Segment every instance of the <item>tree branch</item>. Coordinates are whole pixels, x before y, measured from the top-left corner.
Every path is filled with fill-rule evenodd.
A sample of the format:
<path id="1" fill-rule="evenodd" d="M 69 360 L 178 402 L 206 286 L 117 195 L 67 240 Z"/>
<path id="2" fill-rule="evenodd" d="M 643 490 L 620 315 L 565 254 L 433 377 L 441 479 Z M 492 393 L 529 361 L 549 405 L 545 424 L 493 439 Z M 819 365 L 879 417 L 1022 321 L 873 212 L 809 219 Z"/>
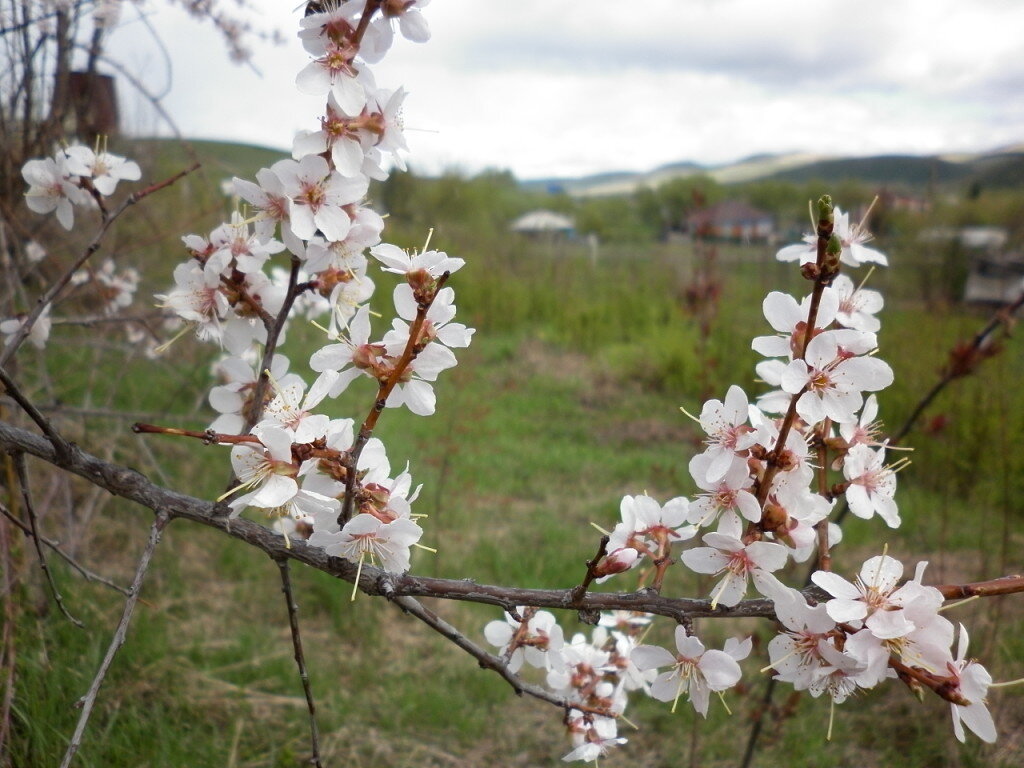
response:
<path id="1" fill-rule="evenodd" d="M 0 421 L 0 448 L 28 453 L 84 478 L 115 495 L 128 499 L 171 518 L 182 518 L 210 527 L 259 549 L 275 559 L 288 558 L 351 583 L 359 577 L 359 589 L 369 596 L 398 597 L 428 597 L 493 605 L 508 610 L 524 605 L 561 610 L 607 611 L 624 610 L 665 616 L 676 621 L 697 618 L 775 617 L 774 604 L 767 598 L 746 599 L 731 608 L 719 605 L 713 609 L 709 599 L 676 598 L 663 596 L 648 588 L 629 593 L 588 593 L 574 602 L 574 589 L 530 589 L 511 586 L 486 585 L 467 579 L 456 580 L 388 573 L 379 568 L 363 564 L 360 574 L 357 563 L 327 555 L 324 550 L 293 539 L 289 543 L 279 534 L 257 523 L 241 518 L 229 519 L 230 509 L 227 504 L 198 499 L 157 485 L 135 470 L 101 459 L 73 446 L 71 460 L 65 463 L 59 462 L 51 445 L 42 437 Z M 984 586 L 985 594 L 1004 594 L 1024 591 L 1024 577 L 1008 577 L 997 590 Z M 970 590 L 994 583 L 984 581 L 978 585 L 939 585 L 939 591 L 970 595 Z M 815 602 L 828 598 L 816 585 L 804 589 L 805 597 Z"/>

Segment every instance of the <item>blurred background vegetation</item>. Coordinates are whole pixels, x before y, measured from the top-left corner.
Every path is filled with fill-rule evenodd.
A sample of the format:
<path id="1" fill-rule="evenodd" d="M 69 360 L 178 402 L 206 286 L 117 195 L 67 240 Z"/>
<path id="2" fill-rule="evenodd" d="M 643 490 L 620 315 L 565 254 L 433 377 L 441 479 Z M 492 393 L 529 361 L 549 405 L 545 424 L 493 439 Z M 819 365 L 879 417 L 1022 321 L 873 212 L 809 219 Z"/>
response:
<path id="1" fill-rule="evenodd" d="M 453 279 L 460 320 L 478 329 L 473 345 L 438 383 L 438 413 L 428 419 L 388 411 L 379 429 L 395 468 L 407 461 L 424 490 L 416 506 L 436 555 L 416 553 L 413 572 L 533 587 L 567 587 L 578 583 L 598 540 L 590 523 L 614 526 L 621 496 L 646 492 L 660 500 L 695 493 L 686 466 L 701 437 L 677 407 L 694 411 L 735 382 L 756 395 L 750 338 L 769 332 L 760 304 L 768 290 L 804 291 L 797 268 L 773 261 L 776 248 L 808 230 L 806 201 L 828 191 L 845 210 L 860 211 L 884 191 L 871 216 L 892 267 L 874 271 L 867 284 L 886 294 L 879 354 L 895 368 L 896 384 L 880 396 L 882 419 L 895 431 L 938 376 L 952 346 L 975 333 L 994 309 L 962 301 L 973 254 L 956 238 L 928 240 L 921 233 L 984 225 L 1004 229 L 1010 251 L 1024 239 L 1024 184 L 1011 159 L 961 175 L 893 160 L 853 171 L 833 166 L 734 185 L 699 174 L 616 195 L 586 196 L 558 182 L 524 185 L 504 171 L 427 178 L 404 172 L 371 189 L 371 203 L 388 214 L 386 239 L 404 247 L 421 247 L 432 228 L 431 246 L 468 260 Z M 300 766 L 307 752 L 306 715 L 291 650 L 276 566 L 246 547 L 177 522 L 165 533 L 127 641 L 102 691 L 77 764 L 85 767 Z M 384 602 L 349 598 L 350 589 L 320 573 L 294 573 L 328 766 L 555 766 L 568 747 L 555 709 L 516 697 L 503 682 Z M 884 545 L 908 567 L 926 559 L 934 583 L 966 582 L 1021 571 L 1024 539 L 1024 347 L 1010 335 L 1001 354 L 941 394 L 910 437 L 913 464 L 900 474 L 901 530 L 889 530 L 879 521 L 849 520 L 834 568 L 848 576 Z M 135 467 L 160 483 L 206 499 L 220 495 L 229 472 L 226 450 L 130 432 L 134 419 L 201 429 L 214 417 L 205 400 L 215 351 L 185 337 L 154 360 L 115 327 L 57 325 L 45 357 L 28 347 L 19 356 L 30 393 L 84 449 Z M 990 697 L 1001 740 L 993 747 L 954 741 L 947 704 L 891 684 L 838 707 L 832 743 L 826 743 L 828 704 L 782 693 L 769 717 L 758 766 L 1017 766 L 1024 763 L 1024 698 L 1013 688 Z M 121 609 L 120 595 L 82 581 L 54 557 L 50 561 L 71 610 L 88 624 L 78 631 L 54 610 L 25 541 L 11 538 L 21 565 L 12 766 L 56 766 L 78 715 L 74 704 L 87 688 Z M 204 169 L 144 203 L 116 227 L 101 254 L 144 273 L 134 312 L 151 313 L 152 295 L 170 286 L 185 232 L 208 233 L 230 210 L 219 183 L 235 174 L 247 177 L 279 157 L 266 149 L 207 143 L 135 142 L 112 148 L 142 159 L 152 181 L 178 170 L 197 154 Z M 733 715 L 715 704 L 708 722 L 636 696 L 626 716 L 641 727 L 607 765 L 736 766 L 766 680 L 763 649 L 775 630 L 768 622 L 704 622 L 697 629 L 713 643 L 730 634 L 754 634 L 756 647 L 741 689 L 726 696 Z M 45 531 L 93 568 L 127 584 L 147 534 L 149 514 L 30 462 Z M 948 614 L 971 628 L 972 650 L 1000 681 L 1024 675 L 1024 603 L 1013 596 L 976 602 Z M 773 215 L 779 242 L 696 241 L 681 229 L 696 210 L 724 200 L 741 200 Z M 539 208 L 566 214 L 576 222 L 571 236 L 524 236 L 508 229 L 516 217 Z M 78 248 L 40 217 L 24 222 L 52 254 L 40 267 L 39 284 Z M 477 641 L 497 610 L 466 605 L 431 606 Z M 323 336 L 296 320 L 283 349 L 300 375 Z M 329 412 L 361 419 L 373 400 L 371 388 L 354 386 Z M 673 568 L 665 594 L 705 594 L 711 583 Z M 393 277 L 373 269 L 376 310 L 388 317 Z M 89 298 L 78 295 L 53 312 L 72 315 Z M 910 210 L 885 203 L 898 198 L 922 202 Z M 567 633 L 587 630 L 566 614 Z M 659 625 L 650 639 L 666 639 L 671 628 Z M 629 577 L 605 588 L 630 589 Z"/>

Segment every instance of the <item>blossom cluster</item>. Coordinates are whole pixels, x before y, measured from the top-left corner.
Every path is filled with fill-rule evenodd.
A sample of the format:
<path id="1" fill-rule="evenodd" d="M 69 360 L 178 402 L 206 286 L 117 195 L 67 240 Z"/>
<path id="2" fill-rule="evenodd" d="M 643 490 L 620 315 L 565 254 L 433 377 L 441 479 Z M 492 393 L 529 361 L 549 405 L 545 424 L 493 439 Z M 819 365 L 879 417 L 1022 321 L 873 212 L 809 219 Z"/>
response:
<path id="1" fill-rule="evenodd" d="M 436 411 L 435 380 L 458 362 L 454 351 L 469 346 L 474 330 L 456 321 L 455 294 L 447 281 L 465 262 L 428 247 L 414 254 L 382 241 L 384 218 L 365 201 L 370 183 L 405 165 L 401 111 L 406 92 L 378 88 L 368 65 L 381 60 L 396 32 L 421 43 L 430 36 L 418 0 L 375 3 L 342 0 L 303 18 L 299 37 L 312 60 L 296 76 L 297 89 L 326 99 L 318 129 L 299 132 L 289 157 L 257 172 L 255 181 L 233 178 L 230 192 L 247 207 L 208 233 L 183 237 L 187 258 L 174 269 L 174 286 L 157 298 L 178 324 L 223 350 L 208 402 L 218 415 L 202 436 L 230 448 L 230 462 L 237 483 L 224 495 L 232 517 L 258 509 L 288 542 L 295 538 L 359 565 L 369 562 L 395 574 L 405 572 L 424 532 L 411 508 L 419 493 L 406 466 L 396 472 L 373 428 L 382 409 L 404 407 L 423 417 Z M 661 503 L 645 494 L 626 496 L 582 587 L 639 570 L 641 585 L 660 591 L 668 568 L 679 561 L 693 573 L 715 577 L 708 596 L 711 610 L 727 612 L 754 590 L 773 604 L 781 630 L 767 645 L 775 678 L 838 704 L 855 692 L 896 677 L 915 689 L 930 688 L 951 704 L 955 735 L 964 739 L 964 725 L 988 742 L 997 734 L 984 700 L 992 678 L 967 655 L 968 632 L 961 626 L 954 656 L 954 625 L 939 614 L 944 596 L 923 583 L 924 563 L 905 584 L 902 564 L 885 554 L 865 561 L 854 583 L 827 567 L 842 531 L 830 520 L 840 497 L 859 518 L 879 517 L 891 528 L 901 524 L 895 497 L 897 463 L 886 463 L 892 448 L 882 437 L 875 394 L 893 383 L 893 370 L 877 353 L 883 297 L 841 273 L 841 269 L 888 262 L 882 253 L 866 246 L 868 231 L 823 197 L 818 206 L 817 232 L 776 254 L 780 261 L 796 261 L 814 288 L 804 297 L 771 291 L 761 306 L 771 333 L 753 339 L 757 377 L 771 388 L 753 399 L 736 384 L 693 416 L 705 435 L 703 450 L 688 462 L 696 494 Z M 652 617 L 628 612 L 605 614 L 591 634 L 567 636 L 551 613 L 523 606 L 486 625 L 483 634 L 511 675 L 534 666 L 564 709 L 572 747 L 565 760 L 595 761 L 611 747 L 625 743 L 617 725 L 634 690 L 676 706 L 683 696 L 705 718 L 714 692 L 721 696 L 739 682 L 752 639 L 729 638 L 720 649 L 707 647 L 689 623 L 674 627 L 674 650 L 642 642 Z M 28 207 L 72 227 L 74 206 L 100 205 L 120 181 L 140 178 L 135 162 L 74 145 L 24 165 Z M 98 286 L 106 315 L 130 303 L 139 276 L 108 262 L 71 280 Z M 307 361 L 316 378 L 304 378 L 278 350 L 296 316 L 315 323 L 325 340 Z M 382 336 L 371 329 L 371 260 L 400 280 L 392 291 L 393 319 Z M 375 382 L 373 406 L 363 424 L 327 413 L 327 405 L 361 377 Z M 822 566 L 812 574 L 818 598 L 782 583 L 788 565 L 813 560 Z M 48 310 L 36 319 L 29 341 L 42 347 L 51 327 Z M 20 319 L 0 322 L 4 335 L 19 332 Z"/>
<path id="2" fill-rule="evenodd" d="M 22 176 L 29 186 L 24 198 L 29 209 L 40 214 L 55 213 L 58 222 L 69 231 L 74 225 L 74 206 L 92 209 L 100 207 L 105 199 L 114 194 L 120 180 L 135 181 L 141 179 L 141 169 L 135 162 L 100 149 L 98 142 L 96 150 L 77 144 L 60 148 L 51 157 L 31 159 L 22 167 Z M 114 261 L 109 259 L 97 270 L 79 270 L 70 280 L 75 285 L 92 284 L 105 316 L 113 315 L 131 305 L 140 278 L 136 270 L 129 268 L 117 273 Z M 53 305 L 48 303 L 33 321 L 26 338 L 34 346 L 42 350 L 48 341 L 53 323 L 50 313 Z M 28 322 L 25 314 L 0 321 L 0 332 L 4 337 L 4 344 Z M 46 252 L 37 242 L 29 241 L 25 246 L 25 257 L 31 263 L 37 263 L 46 257 Z"/>
<path id="3" fill-rule="evenodd" d="M 312 61 L 296 76 L 298 90 L 327 98 L 319 130 L 298 133 L 291 156 L 257 172 L 255 181 L 234 178 L 233 193 L 250 207 L 248 218 L 238 214 L 205 236 L 189 235 L 183 239 L 191 257 L 174 270 L 175 287 L 160 297 L 164 306 L 194 328 L 198 339 L 219 343 L 228 355 L 216 366 L 225 380 L 210 393 L 210 403 L 220 415 L 209 428 L 247 438 L 232 447 L 231 462 L 239 482 L 230 505 L 234 516 L 247 507 L 264 511 L 284 536 L 298 536 L 336 556 L 362 563 L 367 560 L 395 573 L 405 571 L 422 532 L 409 506 L 417 497 L 408 470 L 393 475 L 382 443 L 374 438 L 362 439 L 353 419 L 332 418 L 321 409 L 359 377 L 372 379 L 386 408 L 405 406 L 418 415 L 432 415 L 436 404 L 432 383 L 457 361 L 452 350 L 469 346 L 473 330 L 455 321 L 454 290 L 443 283 L 465 263 L 434 249 L 412 254 L 381 241 L 384 219 L 364 201 L 371 180 L 386 179 L 388 164 L 402 168 L 405 144 L 400 116 L 405 91 L 378 88 L 367 65 L 380 59 L 391 44 L 395 22 L 406 36 L 421 42 L 430 36 L 416 3 L 403 3 L 372 20 L 363 20 L 364 3 L 343 1 L 302 19 L 299 36 Z M 280 343 L 287 332 L 289 313 L 320 324 L 327 342 L 308 359 L 317 376 L 309 386 L 284 355 L 266 355 L 273 328 Z M 367 254 L 403 281 L 393 289 L 394 321 L 382 338 L 372 338 L 369 301 L 375 290 Z M 273 266 L 278 255 L 290 259 L 291 269 Z"/>
<path id="4" fill-rule="evenodd" d="M 387 179 L 389 167 L 404 168 L 405 143 L 400 115 L 406 92 L 379 88 L 368 65 L 380 60 L 392 44 L 395 28 L 415 42 L 428 40 L 429 30 L 420 9 L 426 1 L 377 4 L 341 0 L 304 17 L 298 36 L 312 60 L 296 76 L 298 90 L 326 98 L 318 130 L 301 131 L 294 139 L 292 156 L 259 171 L 254 181 L 234 178 L 230 192 L 248 207 L 204 235 L 190 234 L 182 238 L 188 257 L 173 270 L 174 286 L 157 297 L 165 310 L 200 340 L 217 344 L 225 354 L 213 367 L 221 379 L 208 398 L 218 416 L 209 427 L 217 442 L 231 445 L 231 463 L 237 482 L 228 494 L 232 517 L 250 508 L 264 512 L 283 536 L 301 538 L 333 555 L 399 572 L 409 569 L 410 549 L 423 535 L 410 506 L 417 496 L 407 469 L 393 474 L 382 442 L 363 433 L 352 419 L 331 417 L 323 408 L 359 377 L 372 379 L 385 408 L 405 407 L 421 416 L 435 412 L 434 380 L 457 363 L 453 349 L 468 347 L 474 330 L 455 321 L 454 289 L 443 285 L 465 262 L 434 249 L 412 254 L 381 241 L 384 218 L 365 202 L 370 181 Z M 29 208 L 40 213 L 55 212 L 62 226 L 72 228 L 74 206 L 99 205 L 121 179 L 141 178 L 137 163 L 74 145 L 23 166 Z M 317 377 L 309 384 L 277 350 L 295 316 L 319 324 L 327 338 L 308 362 Z M 71 283 L 97 285 L 106 315 L 128 304 L 139 280 L 132 270 L 117 273 L 112 262 L 76 273 Z M 394 319 L 382 337 L 372 338 L 369 302 L 375 291 L 368 255 L 403 281 L 393 289 Z M 41 346 L 52 325 L 46 313 L 35 321 L 29 341 Z M 16 333 L 21 321 L 12 318 L 0 325 L 3 334 Z"/>
<path id="5" fill-rule="evenodd" d="M 700 492 L 692 498 L 676 497 L 663 504 L 646 495 L 623 497 L 619 521 L 608 534 L 604 556 L 588 570 L 599 582 L 634 569 L 641 569 L 640 583 L 660 590 L 666 569 L 678 559 L 693 573 L 718 577 L 709 594 L 711 610 L 733 608 L 751 589 L 773 602 L 782 631 L 768 645 L 774 677 L 816 697 L 826 692 L 836 704 L 855 691 L 897 676 L 915 688 L 930 688 L 951 703 L 955 733 L 962 741 L 964 724 L 985 741 L 995 740 L 995 727 L 984 702 L 990 678 L 982 666 L 966 658 L 967 632 L 961 628 L 958 654 L 953 657 L 954 625 L 938 614 L 944 599 L 939 591 L 922 583 L 924 565 L 901 587 L 902 564 L 885 555 L 867 560 L 855 585 L 829 570 L 816 570 L 812 581 L 832 598 L 819 603 L 778 578 L 791 562 L 827 561 L 842 532 L 829 520 L 840 496 L 861 519 L 878 515 L 889 527 L 899 526 L 895 473 L 903 463 L 886 464 L 887 442 L 880 438 L 876 393 L 893 383 L 893 369 L 877 355 L 881 295 L 856 284 L 839 270 L 868 262 L 886 264 L 886 256 L 863 245 L 870 236 L 823 197 L 819 233 L 778 252 L 780 261 L 799 261 L 814 290 L 804 298 L 773 291 L 763 300 L 763 314 L 774 333 L 754 338 L 752 348 L 765 358 L 755 367 L 759 378 L 772 388 L 752 401 L 740 386 L 731 386 L 722 400 L 710 399 L 694 418 L 705 434 L 704 449 L 689 461 L 690 476 Z M 688 625 L 675 629 L 675 651 L 652 645 L 633 646 L 623 667 L 649 696 L 675 704 L 684 693 L 696 711 L 706 717 L 711 692 L 721 693 L 740 682 L 740 662 L 750 653 L 751 640 L 729 639 L 722 650 L 708 649 Z M 548 684 L 574 701 L 579 694 L 551 684 L 563 680 L 566 661 L 561 629 L 549 621 L 539 631 L 536 617 L 498 633 L 493 622 L 484 634 L 503 649 L 526 647 L 548 672 Z M 588 712 L 586 729 L 573 720 L 568 726 L 575 747 L 565 760 L 594 760 L 609 747 L 622 742 L 612 725 Z M 619 684 L 603 705 L 608 718 L 625 710 L 627 686 Z M 827 483 L 828 472 L 842 472 L 842 481 Z M 699 536 L 702 546 L 685 545 Z"/>
<path id="6" fill-rule="evenodd" d="M 54 212 L 59 222 L 65 229 L 70 230 L 74 222 L 74 206 L 91 207 L 97 205 L 97 199 L 113 195 L 120 180 L 135 181 L 141 179 L 141 170 L 135 162 L 103 151 L 93 150 L 83 145 L 75 145 L 58 149 L 52 157 L 28 160 L 22 169 L 22 176 L 30 187 L 25 196 L 28 207 L 34 212 L 44 214 Z"/>

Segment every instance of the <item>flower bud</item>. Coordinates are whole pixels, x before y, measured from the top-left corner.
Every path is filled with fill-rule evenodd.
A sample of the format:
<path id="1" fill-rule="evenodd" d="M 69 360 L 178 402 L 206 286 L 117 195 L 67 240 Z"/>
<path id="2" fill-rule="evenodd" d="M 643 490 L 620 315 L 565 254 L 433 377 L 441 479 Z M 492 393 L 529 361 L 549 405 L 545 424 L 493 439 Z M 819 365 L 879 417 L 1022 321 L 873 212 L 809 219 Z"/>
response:
<path id="1" fill-rule="evenodd" d="M 819 222 L 822 223 L 826 222 L 830 225 L 834 223 L 834 207 L 832 199 L 829 195 L 823 195 L 817 202 L 817 213 Z"/>
<path id="2" fill-rule="evenodd" d="M 594 567 L 594 575 L 599 578 L 622 572 L 628 570 L 635 564 L 639 557 L 638 551 L 633 548 L 620 548 L 607 555 L 598 565 Z"/>

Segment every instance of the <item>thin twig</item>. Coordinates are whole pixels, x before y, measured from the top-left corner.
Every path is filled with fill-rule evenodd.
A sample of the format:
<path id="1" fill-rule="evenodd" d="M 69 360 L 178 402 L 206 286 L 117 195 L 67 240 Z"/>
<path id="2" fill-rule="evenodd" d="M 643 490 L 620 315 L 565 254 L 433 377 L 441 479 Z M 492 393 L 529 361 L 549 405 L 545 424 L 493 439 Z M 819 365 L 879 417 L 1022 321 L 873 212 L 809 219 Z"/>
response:
<path id="1" fill-rule="evenodd" d="M 62 614 L 74 625 L 79 628 L 84 628 L 84 624 L 70 613 L 56 584 L 48 565 L 38 532 L 37 519 L 31 497 L 23 452 L 13 452 L 12 456 L 26 514 L 28 518 L 32 538 L 40 565 L 55 601 Z"/>
<path id="2" fill-rule="evenodd" d="M 266 405 L 267 395 L 270 385 L 269 370 L 272 366 L 274 356 L 276 352 L 279 338 L 294 302 L 299 293 L 298 286 L 298 276 L 301 266 L 299 259 L 293 256 L 286 295 L 276 318 L 269 322 L 269 315 L 264 320 L 267 336 L 258 377 L 250 402 L 251 410 L 247 413 L 242 433 L 248 433 L 261 419 Z"/>
<path id="3" fill-rule="evenodd" d="M 380 384 L 374 403 L 363 422 L 345 461 L 346 473 L 346 484 L 343 504 L 338 519 L 339 526 L 343 526 L 351 519 L 355 500 L 355 489 L 358 461 L 362 451 L 372 435 L 378 420 L 386 405 L 388 398 L 399 382 L 409 366 L 413 362 L 425 345 L 420 343 L 420 336 L 431 306 L 452 273 L 446 271 L 435 281 L 433 291 L 429 299 L 417 305 L 417 314 L 409 329 L 409 338 L 403 351 L 387 379 Z"/>
<path id="4" fill-rule="evenodd" d="M 129 590 L 88 569 L 61 548 L 60 543 L 39 535 L 37 540 L 52 550 L 88 581 L 102 584 L 126 596 L 130 594 Z M 11 512 L 6 506 L 0 503 L 0 513 L 17 527 L 27 536 L 32 536 L 32 529 L 16 517 Z"/>
<path id="5" fill-rule="evenodd" d="M 290 577 L 290 568 L 289 561 L 285 558 L 274 558 L 279 568 L 282 584 L 282 591 L 285 595 L 295 659 L 303 689 L 309 715 L 311 747 L 311 756 L 309 762 L 318 768 L 322 768 L 319 745 L 319 734 L 316 716 L 316 706 L 305 662 L 301 638 L 296 605 Z"/>
<path id="6" fill-rule="evenodd" d="M 109 645 L 105 656 L 98 669 L 86 694 L 78 703 L 82 710 L 73 735 L 62 760 L 60 768 L 68 768 L 82 743 L 82 737 L 96 700 L 98 692 L 117 652 L 124 643 L 128 627 L 141 592 L 141 587 L 155 549 L 161 538 L 161 534 L 171 518 L 167 512 L 159 511 L 152 525 L 147 543 L 140 558 L 130 590 L 130 594 L 125 603 L 122 615 Z"/>
<path id="7" fill-rule="evenodd" d="M 573 590 L 572 595 L 574 603 L 578 602 L 586 593 L 589 586 L 597 576 L 595 572 L 598 565 L 607 553 L 607 547 L 610 539 L 608 535 L 603 535 L 600 540 L 598 550 L 593 559 L 586 562 L 587 571 L 582 582 Z"/>
<path id="8" fill-rule="evenodd" d="M 558 696 L 538 686 L 526 682 L 510 670 L 506 661 L 488 652 L 464 636 L 459 630 L 425 607 L 416 599 L 409 597 L 394 597 L 392 601 L 407 613 L 411 614 L 476 659 L 481 667 L 492 670 L 508 682 L 517 695 L 525 694 L 551 704 L 567 712 L 572 709 L 595 714 L 605 717 L 616 717 L 615 713 L 608 710 L 596 709 Z"/>

